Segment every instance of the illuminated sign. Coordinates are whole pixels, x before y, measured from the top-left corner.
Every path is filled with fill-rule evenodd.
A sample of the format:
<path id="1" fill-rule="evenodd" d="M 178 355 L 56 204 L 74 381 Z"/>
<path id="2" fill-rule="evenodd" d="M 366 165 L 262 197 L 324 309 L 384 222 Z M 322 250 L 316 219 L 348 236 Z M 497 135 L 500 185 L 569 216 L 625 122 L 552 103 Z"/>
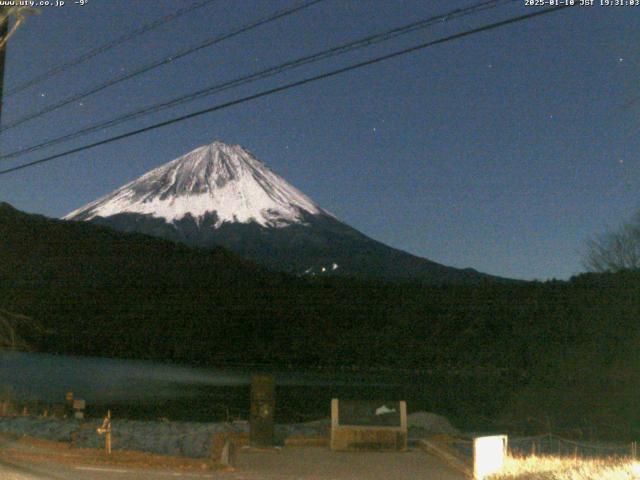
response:
<path id="1" fill-rule="evenodd" d="M 507 449 L 507 435 L 494 435 L 496 436 L 475 437 L 473 443 L 474 465 L 474 478 L 477 480 L 483 480 L 488 476 L 499 472 L 503 467 Z"/>

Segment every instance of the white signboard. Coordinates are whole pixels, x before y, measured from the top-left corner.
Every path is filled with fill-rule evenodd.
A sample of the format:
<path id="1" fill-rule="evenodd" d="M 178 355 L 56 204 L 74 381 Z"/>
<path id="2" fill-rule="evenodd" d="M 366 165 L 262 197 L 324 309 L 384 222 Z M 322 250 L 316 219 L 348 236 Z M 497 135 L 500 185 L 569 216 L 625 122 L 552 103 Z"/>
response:
<path id="1" fill-rule="evenodd" d="M 493 436 L 479 437 L 475 438 L 473 446 L 474 450 L 474 478 L 477 480 L 483 480 L 488 476 L 499 472 L 503 467 L 507 449 L 507 435 L 497 435 Z"/>

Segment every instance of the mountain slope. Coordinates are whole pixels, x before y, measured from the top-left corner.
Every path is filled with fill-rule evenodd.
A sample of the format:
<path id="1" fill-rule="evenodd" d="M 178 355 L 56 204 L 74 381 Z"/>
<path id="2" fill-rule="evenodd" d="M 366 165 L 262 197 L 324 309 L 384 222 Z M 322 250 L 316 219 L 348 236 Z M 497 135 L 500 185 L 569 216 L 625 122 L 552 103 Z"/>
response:
<path id="1" fill-rule="evenodd" d="M 220 245 L 269 268 L 301 275 L 335 274 L 380 279 L 409 279 L 437 283 L 471 283 L 494 278 L 469 269 L 455 269 L 390 247 L 374 240 L 335 218 L 240 146 L 215 142 L 210 145 L 201 147 L 150 172 L 107 195 L 65 216 L 66 220 L 87 221 L 129 232 L 139 232 L 196 246 L 208 248 Z"/>
<path id="2" fill-rule="evenodd" d="M 205 360 L 227 361 L 244 357 L 259 358 L 269 349 L 270 331 L 277 331 L 279 322 L 288 320 L 287 315 L 273 315 L 273 308 L 288 311 L 280 304 L 287 301 L 279 292 L 289 292 L 290 279 L 285 275 L 271 273 L 221 248 L 203 250 L 138 234 L 128 234 L 86 223 L 59 221 L 18 211 L 6 204 L 0 204 L 0 304 L 4 310 L 25 314 L 42 323 L 49 333 L 41 338 L 31 339 L 37 348 L 52 352 L 128 357 L 160 358 L 197 362 Z M 245 352 L 249 343 L 255 349 L 253 357 Z"/>
<path id="3" fill-rule="evenodd" d="M 97 217 L 107 217 L 126 212 L 161 218 L 170 223 L 189 217 L 198 219 L 215 212 L 214 228 L 226 223 L 255 223 L 264 227 L 275 227 L 301 222 L 301 213 L 329 215 L 302 193 L 275 174 L 249 152 L 240 147 L 215 142 L 210 145 L 201 147 L 148 173 L 104 197 L 67 215 L 64 219 L 81 220 L 90 220 Z"/>
<path id="4" fill-rule="evenodd" d="M 445 312 L 446 308 L 435 305 L 446 301 L 443 292 L 455 297 L 457 306 L 475 287 L 434 288 L 430 293 L 418 285 L 401 285 L 336 277 L 298 277 L 268 271 L 221 248 L 201 249 L 140 234 L 125 233 L 86 222 L 67 222 L 24 213 L 0 202 L 0 307 L 5 310 L 26 315 L 43 324 L 47 333 L 31 339 L 27 332 L 20 332 L 40 350 L 57 353 L 164 359 L 194 363 L 225 363 L 242 362 L 350 364 L 395 363 L 405 354 L 421 363 L 432 357 L 436 348 L 449 350 L 449 342 L 436 339 L 442 333 L 428 312 Z M 436 302 L 429 309 L 419 306 L 423 301 Z"/>

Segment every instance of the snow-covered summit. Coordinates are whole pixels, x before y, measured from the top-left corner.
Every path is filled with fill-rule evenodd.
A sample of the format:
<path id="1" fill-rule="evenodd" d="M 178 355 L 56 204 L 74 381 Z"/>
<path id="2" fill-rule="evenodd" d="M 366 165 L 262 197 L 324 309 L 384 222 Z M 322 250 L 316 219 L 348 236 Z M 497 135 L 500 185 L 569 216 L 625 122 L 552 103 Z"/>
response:
<path id="1" fill-rule="evenodd" d="M 328 214 L 309 198 L 271 170 L 241 146 L 216 141 L 210 145 L 200 147 L 151 171 L 107 195 L 64 216 L 65 220 L 90 220 L 96 217 L 107 217 L 122 213 L 136 213 L 165 219 L 169 224 L 188 215 L 197 220 L 208 214 L 216 213 L 216 228 L 226 222 L 245 223 L 255 222 L 264 227 L 280 227 L 302 222 L 305 214 Z"/>

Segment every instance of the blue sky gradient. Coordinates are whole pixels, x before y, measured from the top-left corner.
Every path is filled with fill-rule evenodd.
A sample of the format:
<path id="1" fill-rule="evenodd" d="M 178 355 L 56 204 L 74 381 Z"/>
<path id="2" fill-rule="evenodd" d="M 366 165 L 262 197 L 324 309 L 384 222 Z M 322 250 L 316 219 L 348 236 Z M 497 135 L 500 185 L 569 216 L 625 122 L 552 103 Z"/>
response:
<path id="1" fill-rule="evenodd" d="M 623 221 L 638 209 L 640 81 L 640 7 L 595 6 L 572 9 L 448 43 L 91 150 L 0 177 L 0 199 L 24 210 L 57 218 L 186 152 L 216 139 L 243 145 L 283 177 L 347 223 L 382 242 L 450 266 L 469 267 L 492 274 L 523 279 L 567 278 L 583 270 L 579 259 L 587 238 Z M 366 35 L 475 3 L 470 1 L 327 0 L 304 11 L 202 51 L 1 134 L 0 150 L 8 152 L 138 108 Z M 288 6 L 292 1 L 220 0 L 5 100 L 2 119 L 4 124 L 118 74 Z M 11 40 L 8 48 L 5 84 L 8 90 L 60 63 L 192 2 L 173 0 L 91 0 L 84 6 L 45 7 L 39 16 L 30 17 Z M 504 18 L 533 11 L 522 0 L 461 20 L 448 22 L 405 37 L 194 102 L 11 161 L 0 161 L 1 167 L 14 165 L 324 71 Z"/>

